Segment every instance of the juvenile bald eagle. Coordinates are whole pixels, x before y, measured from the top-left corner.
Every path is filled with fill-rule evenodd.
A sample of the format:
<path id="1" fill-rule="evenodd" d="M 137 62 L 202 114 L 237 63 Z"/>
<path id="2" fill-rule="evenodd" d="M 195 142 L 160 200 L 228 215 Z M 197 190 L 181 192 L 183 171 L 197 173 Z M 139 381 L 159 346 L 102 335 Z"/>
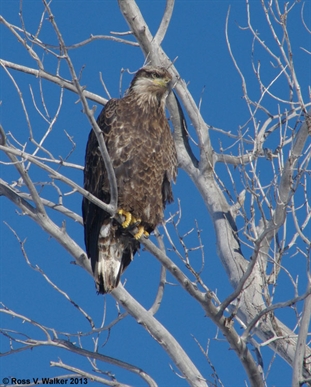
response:
<path id="1" fill-rule="evenodd" d="M 177 160 L 175 146 L 165 114 L 165 101 L 169 91 L 169 84 L 172 78 L 167 70 L 161 67 L 146 66 L 140 69 L 135 75 L 125 96 L 120 99 L 111 99 L 102 110 L 97 120 L 98 125 L 102 131 L 108 152 L 110 156 L 117 182 L 118 196 L 118 212 L 124 221 L 120 225 L 111 215 L 84 198 L 82 207 L 84 226 L 84 234 L 87 254 L 91 262 L 97 289 L 99 293 L 106 293 L 112 291 L 118 284 L 122 273 L 132 260 L 140 245 L 138 240 L 142 234 L 146 235 L 152 232 L 162 219 L 165 205 L 173 200 L 171 182 L 175 181 L 177 172 Z M 106 203 L 110 202 L 109 182 L 104 164 L 94 132 L 91 130 L 86 148 L 84 178 L 84 188 L 98 198 Z M 139 228 L 134 237 L 129 231 Z"/>

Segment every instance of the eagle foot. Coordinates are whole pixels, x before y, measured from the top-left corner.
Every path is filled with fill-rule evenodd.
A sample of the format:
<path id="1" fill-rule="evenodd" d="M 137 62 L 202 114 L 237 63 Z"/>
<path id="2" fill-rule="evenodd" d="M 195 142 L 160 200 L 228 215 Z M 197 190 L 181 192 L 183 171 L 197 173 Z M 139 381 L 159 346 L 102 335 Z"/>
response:
<path id="1" fill-rule="evenodd" d="M 149 237 L 149 233 L 144 229 L 144 226 L 140 226 L 138 227 L 138 231 L 134 236 L 134 237 L 136 240 L 140 239 L 143 234 L 145 237 Z"/>
<path id="2" fill-rule="evenodd" d="M 125 219 L 123 223 L 121 224 L 123 228 L 127 228 L 130 226 L 139 226 L 140 222 L 141 224 L 141 219 L 137 219 L 129 212 L 122 209 L 121 209 L 116 212 L 120 215 L 125 217 Z"/>
<path id="3" fill-rule="evenodd" d="M 125 217 L 125 219 L 123 223 L 121 224 L 123 228 L 128 228 L 131 223 L 133 218 L 131 213 L 121 209 L 119 211 L 118 209 L 118 214 Z"/>
<path id="4" fill-rule="evenodd" d="M 149 237 L 149 233 L 144 229 L 144 226 L 140 225 L 141 221 L 141 219 L 137 219 L 129 212 L 122 209 L 121 209 L 117 212 L 120 216 L 124 216 L 126 218 L 125 219 L 122 224 L 121 224 L 123 228 L 127 228 L 130 226 L 136 226 L 138 229 L 137 233 L 134 234 L 134 238 L 138 240 L 143 234 L 145 237 Z"/>

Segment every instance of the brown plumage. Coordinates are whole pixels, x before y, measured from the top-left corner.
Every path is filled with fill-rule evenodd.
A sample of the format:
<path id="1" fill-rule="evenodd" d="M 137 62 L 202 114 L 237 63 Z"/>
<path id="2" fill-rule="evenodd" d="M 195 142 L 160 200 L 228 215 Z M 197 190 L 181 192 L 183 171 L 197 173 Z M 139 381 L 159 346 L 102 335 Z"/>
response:
<path id="1" fill-rule="evenodd" d="M 103 133 L 108 152 L 110 156 L 116 177 L 118 192 L 118 208 L 131 214 L 135 218 L 136 223 L 126 228 L 121 225 L 106 212 L 84 198 L 82 207 L 87 255 L 91 259 L 92 267 L 98 292 L 103 293 L 109 292 L 117 286 L 122 273 L 129 264 L 140 245 L 138 241 L 129 231 L 137 226 L 143 226 L 143 230 L 149 233 L 153 231 L 163 218 L 163 211 L 166 203 L 173 200 L 171 181 L 175 181 L 177 172 L 177 160 L 175 146 L 165 114 L 165 100 L 168 94 L 171 77 L 167 70 L 160 67 L 146 66 L 137 72 L 125 97 L 118 99 L 111 99 L 102 110 L 98 118 L 97 122 Z M 84 188 L 103 201 L 109 203 L 110 198 L 108 178 L 95 134 L 92 129 L 89 136 L 86 150 L 84 176 Z"/>

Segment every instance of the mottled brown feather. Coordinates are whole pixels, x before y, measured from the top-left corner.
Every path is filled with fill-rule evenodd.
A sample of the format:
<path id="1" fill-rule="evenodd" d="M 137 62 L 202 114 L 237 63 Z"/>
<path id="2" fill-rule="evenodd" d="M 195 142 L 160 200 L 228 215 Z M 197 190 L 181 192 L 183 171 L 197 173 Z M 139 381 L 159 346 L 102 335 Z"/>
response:
<path id="1" fill-rule="evenodd" d="M 175 181 L 177 172 L 177 156 L 169 125 L 165 115 L 165 101 L 168 91 L 168 82 L 172 79 L 166 69 L 148 66 L 139 70 L 133 80 L 126 96 L 121 99 L 111 99 L 102 110 L 98 118 L 97 122 L 103 133 L 108 152 L 111 159 L 116 177 L 118 192 L 118 208 L 129 212 L 137 219 L 141 219 L 141 224 L 150 234 L 163 218 L 163 211 L 166 203 L 173 200 L 171 182 Z M 132 260 L 134 255 L 139 248 L 139 242 L 107 213 L 84 198 L 82 208 L 84 224 L 86 251 L 91 261 L 98 292 L 105 293 L 110 291 L 117 286 L 122 273 Z M 95 134 L 91 131 L 88 140 L 85 159 L 84 182 L 84 188 L 106 203 L 110 201 L 109 182 L 104 163 L 102 159 Z"/>

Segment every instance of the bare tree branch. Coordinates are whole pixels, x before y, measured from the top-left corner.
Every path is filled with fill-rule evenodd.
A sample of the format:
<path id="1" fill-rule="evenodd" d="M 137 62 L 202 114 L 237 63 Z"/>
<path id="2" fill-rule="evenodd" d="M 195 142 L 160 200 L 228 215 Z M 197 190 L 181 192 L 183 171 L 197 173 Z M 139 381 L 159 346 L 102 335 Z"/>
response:
<path id="1" fill-rule="evenodd" d="M 300 331 L 298 337 L 296 348 L 296 352 L 293 364 L 293 372 L 292 387 L 300 387 L 304 383 L 303 372 L 306 353 L 305 349 L 311 315 L 311 279 L 309 274 L 309 281 L 307 291 L 308 295 L 305 300 L 302 315 L 300 326 Z"/>
<path id="2" fill-rule="evenodd" d="M 112 294 L 125 309 L 136 319 L 138 323 L 142 325 L 161 346 L 165 348 L 165 350 L 181 371 L 183 375 L 191 386 L 207 386 L 206 381 L 195 366 L 184 350 L 169 332 L 153 317 L 151 313 L 146 310 L 133 298 L 128 294 L 120 283 L 117 288 L 113 290 Z"/>
<path id="3" fill-rule="evenodd" d="M 112 380 L 105 379 L 81 370 L 76 367 L 73 367 L 65 364 L 60 360 L 56 362 L 51 361 L 50 363 L 51 367 L 59 367 L 76 373 L 73 377 L 77 376 L 76 375 L 81 376 L 87 378 L 92 381 L 95 381 L 102 384 L 115 387 L 115 386 L 122 387 L 131 387 L 130 385 L 121 383 L 119 381 L 115 380 L 116 379 Z M 155 386 L 157 385 L 148 383 L 150 387 L 151 386 Z"/>

